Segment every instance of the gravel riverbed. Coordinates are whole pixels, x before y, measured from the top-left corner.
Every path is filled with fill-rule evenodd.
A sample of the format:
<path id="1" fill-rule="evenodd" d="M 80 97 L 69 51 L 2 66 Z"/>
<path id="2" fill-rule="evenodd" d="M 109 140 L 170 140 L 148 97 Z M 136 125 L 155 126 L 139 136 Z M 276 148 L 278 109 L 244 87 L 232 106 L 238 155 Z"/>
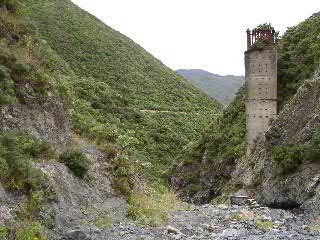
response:
<path id="1" fill-rule="evenodd" d="M 180 239 L 190 240 L 201 239 L 229 239 L 227 240 L 244 239 L 256 240 L 265 239 L 320 239 L 320 218 L 312 217 L 279 209 L 272 209 L 263 207 L 252 208 L 248 206 L 205 205 L 201 206 L 191 206 L 189 210 L 172 211 L 169 216 L 168 223 L 160 227 L 147 227 L 139 226 L 129 221 L 114 223 L 110 228 L 104 229 L 93 228 L 85 232 L 75 229 L 68 233 L 66 239 L 117 240 L 129 240 Z"/>

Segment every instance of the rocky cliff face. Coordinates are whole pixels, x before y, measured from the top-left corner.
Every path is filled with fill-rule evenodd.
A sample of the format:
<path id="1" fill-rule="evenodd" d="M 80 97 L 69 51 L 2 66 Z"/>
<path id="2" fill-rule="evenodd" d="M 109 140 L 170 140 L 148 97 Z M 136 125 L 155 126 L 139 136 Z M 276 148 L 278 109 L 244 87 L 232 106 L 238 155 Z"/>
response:
<path id="1" fill-rule="evenodd" d="M 17 103 L 13 105 L 9 105 L 0 107 L 0 130 L 5 131 L 12 130 L 25 132 L 40 139 L 51 143 L 59 149 L 63 148 L 70 138 L 70 129 L 68 117 L 66 115 L 62 104 L 57 97 L 53 96 L 49 97 L 35 97 L 27 96 L 24 103 Z"/>

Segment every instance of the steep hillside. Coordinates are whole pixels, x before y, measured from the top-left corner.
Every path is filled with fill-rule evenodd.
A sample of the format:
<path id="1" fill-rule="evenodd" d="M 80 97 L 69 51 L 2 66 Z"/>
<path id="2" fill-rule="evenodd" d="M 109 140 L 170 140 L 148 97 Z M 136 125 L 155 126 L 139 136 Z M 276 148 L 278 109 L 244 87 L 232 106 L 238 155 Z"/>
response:
<path id="1" fill-rule="evenodd" d="M 218 196 L 214 201 L 220 201 L 231 192 L 235 191 L 244 185 L 248 188 L 258 189 L 264 181 L 261 190 L 261 201 L 270 205 L 281 207 L 299 206 L 307 199 L 308 191 L 301 194 L 303 187 L 299 190 L 295 187 L 289 187 L 290 183 L 282 187 L 281 182 L 291 181 L 283 177 L 276 176 L 279 172 L 274 173 L 270 168 L 278 168 L 281 173 L 292 175 L 298 182 L 291 182 L 293 186 L 305 186 L 311 181 L 303 178 L 306 174 L 302 171 L 294 173 L 300 165 L 304 165 L 303 156 L 305 156 L 304 151 L 300 152 L 300 148 L 305 149 L 301 146 L 291 146 L 305 130 L 313 117 L 317 117 L 317 81 L 315 76 L 312 84 L 307 81 L 304 85 L 303 96 L 299 93 L 293 98 L 302 84 L 312 77 L 319 64 L 320 54 L 320 44 L 318 40 L 320 32 L 320 22 L 319 13 L 314 15 L 296 26 L 288 29 L 281 39 L 278 44 L 278 74 L 279 106 L 280 116 L 275 126 L 279 131 L 272 131 L 274 136 L 271 138 L 277 139 L 282 136 L 287 136 L 282 147 L 276 148 L 278 144 L 282 145 L 281 141 L 270 142 L 258 147 L 253 157 L 245 158 L 245 131 L 244 92 L 239 92 L 242 96 L 229 105 L 225 112 L 218 120 L 219 124 L 213 124 L 210 130 L 192 147 L 178 158 L 171 180 L 172 185 L 184 199 L 194 202 L 207 202 Z M 318 128 L 314 125 L 308 134 L 309 138 L 302 145 L 309 141 Z M 276 164 L 268 165 L 274 157 Z M 297 194 L 303 195 L 297 203 Z M 314 155 L 311 164 L 319 157 Z M 310 164 L 310 158 L 306 163 L 307 169 Z M 318 148 L 315 138 L 314 148 Z M 287 199 L 291 201 L 282 201 L 281 198 Z M 232 155 L 231 161 L 228 152 Z M 231 109 L 233 114 L 228 114 Z M 310 172 L 309 177 L 314 175 Z M 226 173 L 221 176 L 221 172 Z M 263 176 L 267 178 L 265 182 Z M 290 136 L 286 135 L 291 132 Z"/>
<path id="2" fill-rule="evenodd" d="M 202 130 L 206 128 L 220 110 L 221 106 L 173 72 L 128 38 L 110 28 L 69 1 L 20 1 L 6 0 L 0 2 L 0 199 L 1 203 L 0 238 L 13 240 L 34 239 L 71 239 L 78 235 L 82 240 L 82 231 L 92 235 L 92 229 L 105 228 L 114 222 L 127 221 L 127 216 L 144 224 L 157 225 L 165 220 L 177 201 L 174 194 L 166 188 L 166 175 L 174 156 L 181 151 L 183 145 L 197 138 Z M 118 197 L 120 192 L 125 200 Z"/>
<path id="3" fill-rule="evenodd" d="M 82 135 L 103 142 L 107 140 L 114 144 L 120 135 L 126 136 L 124 141 L 131 141 L 132 146 L 138 150 L 139 158 L 144 163 L 148 177 L 157 180 L 166 170 L 178 150 L 184 145 L 198 137 L 201 130 L 207 127 L 214 114 L 219 113 L 220 105 L 216 102 L 211 100 L 192 85 L 169 69 L 134 42 L 120 33 L 112 29 L 94 17 L 79 8 L 70 1 L 65 0 L 43 1 L 28 0 L 21 2 L 22 6 L 19 16 L 30 22 L 39 29 L 40 34 L 48 43 L 66 62 L 80 79 L 67 78 L 63 83 L 65 91 L 71 91 L 74 98 L 77 103 L 70 107 L 75 109 L 72 113 L 72 124 L 74 131 Z"/>
<path id="4" fill-rule="evenodd" d="M 197 87 L 208 94 L 212 98 L 217 100 L 223 104 L 228 105 L 233 99 L 240 88 L 244 83 L 244 76 L 234 76 L 232 75 L 222 76 L 215 74 L 199 69 L 180 69 L 176 71 L 176 72 L 188 80 Z"/>

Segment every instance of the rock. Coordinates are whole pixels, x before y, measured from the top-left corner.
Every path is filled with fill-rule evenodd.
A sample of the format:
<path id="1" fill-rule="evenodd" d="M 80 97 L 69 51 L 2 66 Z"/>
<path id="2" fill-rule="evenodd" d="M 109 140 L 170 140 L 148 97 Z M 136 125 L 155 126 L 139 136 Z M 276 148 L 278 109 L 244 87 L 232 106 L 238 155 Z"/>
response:
<path id="1" fill-rule="evenodd" d="M 183 235 L 181 234 L 179 234 L 175 236 L 174 239 L 177 240 L 178 240 L 182 239 Z"/>
<path id="2" fill-rule="evenodd" d="M 226 237 L 228 238 L 233 237 L 238 235 L 238 230 L 232 228 L 228 228 L 224 230 L 223 230 L 220 236 L 222 237 Z"/>
<path id="3" fill-rule="evenodd" d="M 86 240 L 88 239 L 86 234 L 83 231 L 79 230 L 71 230 L 66 233 L 65 234 L 65 240 Z"/>
<path id="4" fill-rule="evenodd" d="M 0 109 L 0 130 L 2 131 L 13 130 L 25 132 L 39 139 L 44 140 L 54 145 L 58 149 L 62 149 L 69 142 L 71 134 L 68 115 L 65 113 L 63 104 L 61 100 L 55 96 L 51 97 L 41 97 L 33 98 L 28 95 L 24 96 L 25 104 L 18 103 L 8 106 L 2 106 Z"/>
<path id="5" fill-rule="evenodd" d="M 0 203 L 5 202 L 8 200 L 8 197 L 1 183 L 0 186 Z"/>
<path id="6" fill-rule="evenodd" d="M 249 197 L 245 195 L 231 195 L 230 197 L 230 201 L 232 205 L 236 205 L 241 206 L 249 205 L 250 204 Z"/>
<path id="7" fill-rule="evenodd" d="M 182 235 L 182 233 L 177 229 L 169 225 L 168 225 L 166 229 L 168 234 Z"/>

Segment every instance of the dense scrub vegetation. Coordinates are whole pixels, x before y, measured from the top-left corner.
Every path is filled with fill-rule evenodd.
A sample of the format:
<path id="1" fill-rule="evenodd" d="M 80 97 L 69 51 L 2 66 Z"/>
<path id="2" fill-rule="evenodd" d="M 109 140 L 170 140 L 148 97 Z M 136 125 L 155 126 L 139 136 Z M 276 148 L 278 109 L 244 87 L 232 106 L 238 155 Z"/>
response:
<path id="1" fill-rule="evenodd" d="M 56 57 L 45 42 L 38 38 L 36 32 L 32 26 L 24 21 L 17 19 L 15 14 L 9 12 L 8 14 L 0 15 L 0 105 L 19 103 L 24 103 L 29 100 L 36 97 L 46 96 L 48 92 L 54 90 L 53 85 L 55 82 L 55 73 L 56 68 L 63 69 L 64 67 L 57 61 Z"/>
<path id="2" fill-rule="evenodd" d="M 23 10 L 19 11 L 20 16 L 38 27 L 42 37 L 46 39 L 50 45 L 63 59 L 70 68 L 59 83 L 59 90 L 70 110 L 74 131 L 82 136 L 92 139 L 103 145 L 109 143 L 118 148 L 118 138 L 130 135 L 130 138 L 134 138 L 134 147 L 137 152 L 138 161 L 144 166 L 143 175 L 154 182 L 164 178 L 165 174 L 171 164 L 171 159 L 175 157 L 183 146 L 199 137 L 201 131 L 207 127 L 221 107 L 218 103 L 213 101 L 160 62 L 131 40 L 105 25 L 95 18 L 74 5 L 70 1 L 60 0 L 53 3 L 49 1 L 20 1 Z"/>
<path id="3" fill-rule="evenodd" d="M 44 158 L 46 159 L 54 157 L 54 153 L 50 145 L 20 133 L 10 132 L 0 134 L 0 165 L 1 179 L 5 186 L 13 190 L 23 190 L 29 193 L 33 191 L 41 190 L 44 186 L 45 182 L 45 178 L 41 171 L 33 166 L 32 160 L 38 158 Z"/>
<path id="4" fill-rule="evenodd" d="M 278 45 L 278 51 L 279 55 L 278 64 L 278 82 L 279 84 L 278 89 L 279 93 L 278 95 L 280 102 L 280 110 L 286 102 L 291 98 L 306 79 L 310 79 L 319 65 L 320 55 L 320 41 L 319 37 L 320 31 L 320 17 L 315 15 L 295 26 L 289 28 L 282 37 Z"/>
<path id="5" fill-rule="evenodd" d="M 0 0 L 0 7 L 5 6 L 8 11 L 16 11 L 17 7 L 17 2 L 14 0 Z"/>
<path id="6" fill-rule="evenodd" d="M 172 170 L 171 175 L 183 179 L 182 181 L 188 182 L 182 194 L 192 197 L 201 191 L 205 191 L 212 186 L 205 186 L 201 179 L 201 175 L 211 175 L 216 188 L 214 195 L 220 195 L 222 186 L 229 180 L 232 169 L 235 164 L 235 161 L 245 155 L 246 148 L 245 139 L 245 134 L 246 130 L 245 125 L 245 89 L 242 87 L 231 104 L 224 110 L 222 114 L 209 128 L 198 141 L 191 145 L 186 147 L 184 152 L 176 160 L 176 164 Z M 214 196 L 208 196 L 209 198 Z"/>
<path id="7" fill-rule="evenodd" d="M 297 170 L 300 165 L 305 163 L 316 162 L 320 162 L 320 133 L 316 133 L 312 138 L 307 144 L 299 144 L 297 143 L 293 144 L 289 144 L 272 147 L 269 146 L 272 158 L 276 161 L 276 167 L 275 171 L 279 174 L 289 174 Z"/>
<path id="8" fill-rule="evenodd" d="M 27 197 L 20 205 L 15 208 L 16 214 L 15 221 L 5 226 L 0 226 L 0 239 L 15 239 L 19 240 L 28 239 L 46 239 L 43 225 L 49 225 L 53 222 L 54 212 L 49 208 L 42 208 L 45 204 L 55 200 L 56 196 L 54 191 L 43 172 L 35 166 L 35 162 L 39 161 L 47 161 L 55 158 L 55 154 L 52 148 L 48 143 L 40 141 L 23 133 L 15 132 L 0 132 L 0 180 L 2 184 L 9 192 L 13 192 L 19 195 L 24 192 Z"/>
<path id="9" fill-rule="evenodd" d="M 77 149 L 66 149 L 59 157 L 60 162 L 64 163 L 75 175 L 81 178 L 85 176 L 88 171 L 90 166 L 90 162 L 89 160 L 84 153 Z"/>
<path id="10" fill-rule="evenodd" d="M 224 110 L 222 115 L 216 122 L 212 124 L 209 130 L 209 133 L 205 134 L 204 137 L 206 143 L 207 155 L 209 160 L 220 159 L 227 162 L 233 162 L 244 155 L 246 150 L 245 141 L 245 132 L 246 134 L 245 125 L 245 90 L 243 87 L 237 94 L 235 98 L 230 106 Z"/>

